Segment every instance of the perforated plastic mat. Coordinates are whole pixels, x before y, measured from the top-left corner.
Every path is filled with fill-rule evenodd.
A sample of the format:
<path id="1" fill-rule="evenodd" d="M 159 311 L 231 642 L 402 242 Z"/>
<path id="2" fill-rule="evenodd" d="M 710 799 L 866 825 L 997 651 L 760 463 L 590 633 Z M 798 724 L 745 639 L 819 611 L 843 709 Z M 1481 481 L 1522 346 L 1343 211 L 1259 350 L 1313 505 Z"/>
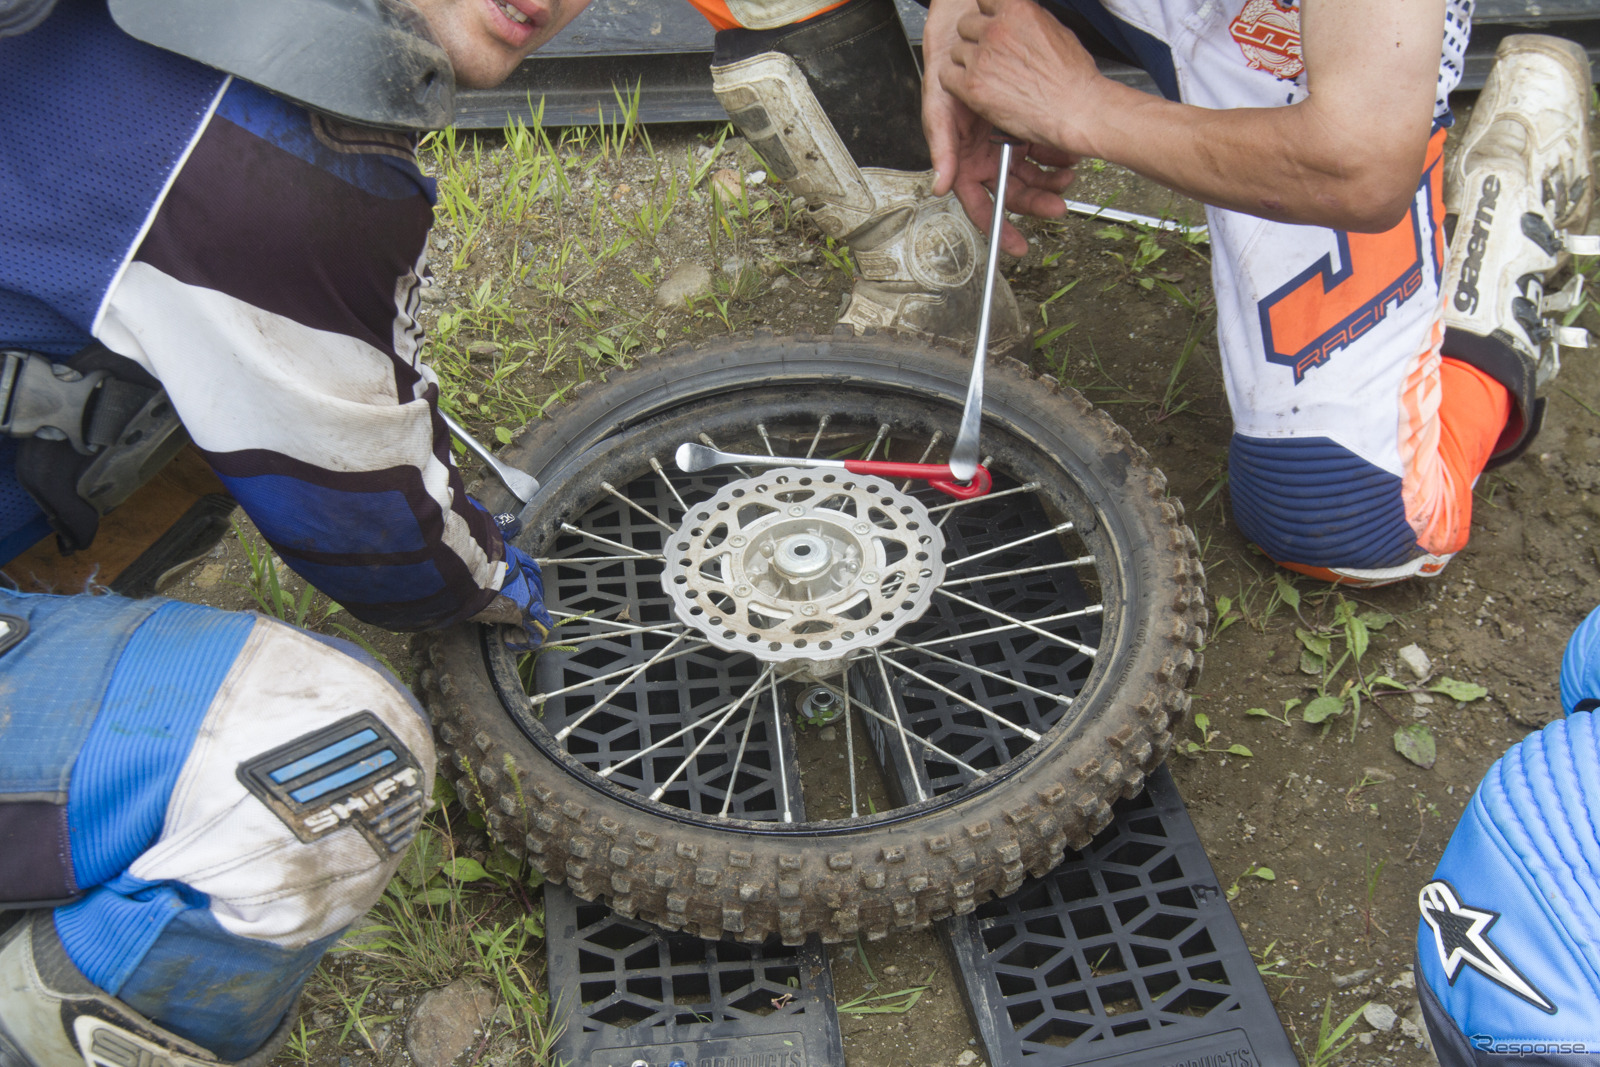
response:
<path id="1" fill-rule="evenodd" d="M 1018 893 L 941 924 L 962 975 L 970 1012 L 990 1065 L 1046 1067 L 1093 1064 L 1097 1067 L 1254 1067 L 1298 1062 L 1168 771 L 1163 766 L 1138 798 L 1116 804 L 1114 822 L 1082 853 L 1074 854 L 1047 878 L 1029 880 Z"/>

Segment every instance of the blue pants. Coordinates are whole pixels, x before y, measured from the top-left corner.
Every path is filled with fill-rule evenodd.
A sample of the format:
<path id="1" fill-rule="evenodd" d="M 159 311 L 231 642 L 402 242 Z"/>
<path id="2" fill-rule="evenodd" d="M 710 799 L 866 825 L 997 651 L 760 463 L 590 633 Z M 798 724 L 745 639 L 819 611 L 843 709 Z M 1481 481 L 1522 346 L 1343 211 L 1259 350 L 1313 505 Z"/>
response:
<path id="1" fill-rule="evenodd" d="M 229 1060 L 251 1054 L 278 1025 L 323 952 L 377 900 L 426 808 L 434 767 L 428 724 L 410 694 L 375 662 L 352 647 L 263 617 L 162 600 L 24 595 L 0 591 L 0 871 L 0 907 L 54 907 L 54 926 L 69 957 L 85 977 L 141 1014 Z"/>
<path id="2" fill-rule="evenodd" d="M 1417 968 L 1419 997 L 1442 1067 L 1504 1063 L 1551 1065 L 1590 1064 L 1600 1049 L 1600 721 L 1587 708 L 1600 698 L 1600 610 L 1579 626 L 1569 643 L 1561 674 L 1561 695 L 1568 717 L 1523 740 L 1492 766 L 1460 820 L 1432 880 L 1420 891 Z"/>

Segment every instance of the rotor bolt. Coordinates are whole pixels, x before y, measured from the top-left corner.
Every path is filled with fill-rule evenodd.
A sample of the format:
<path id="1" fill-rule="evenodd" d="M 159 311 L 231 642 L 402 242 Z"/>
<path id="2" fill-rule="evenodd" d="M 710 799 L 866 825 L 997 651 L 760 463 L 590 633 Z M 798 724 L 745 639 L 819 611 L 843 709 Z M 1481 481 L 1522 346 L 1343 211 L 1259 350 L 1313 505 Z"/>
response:
<path id="1" fill-rule="evenodd" d="M 788 508 L 788 514 L 792 517 L 802 517 L 806 512 L 805 506 L 800 505 L 793 505 Z"/>
<path id="2" fill-rule="evenodd" d="M 868 523 L 862 522 L 854 525 L 853 532 L 859 535 L 866 535 L 870 533 L 871 527 Z"/>
<path id="3" fill-rule="evenodd" d="M 860 576 L 860 580 L 866 584 L 874 584 L 878 582 L 880 576 L 875 572 L 867 571 Z"/>
<path id="4" fill-rule="evenodd" d="M 747 584 L 742 584 L 735 587 L 733 591 L 735 596 L 742 598 L 748 597 L 752 595 L 753 590 L 751 586 Z"/>
<path id="5" fill-rule="evenodd" d="M 744 535 L 736 534 L 730 537 L 728 541 L 731 547 L 738 548 L 743 547 L 748 543 L 747 539 Z"/>
<path id="6" fill-rule="evenodd" d="M 809 603 L 802 606 L 801 613 L 806 616 L 814 616 L 818 614 L 818 607 L 814 604 L 809 604 Z"/>

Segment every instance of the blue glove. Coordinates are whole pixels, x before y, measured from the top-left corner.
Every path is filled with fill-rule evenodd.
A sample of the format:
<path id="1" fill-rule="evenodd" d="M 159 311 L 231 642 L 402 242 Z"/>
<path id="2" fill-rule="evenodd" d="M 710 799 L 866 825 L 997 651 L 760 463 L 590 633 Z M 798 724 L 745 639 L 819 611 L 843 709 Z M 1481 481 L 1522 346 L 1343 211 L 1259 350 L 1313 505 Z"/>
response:
<path id="1" fill-rule="evenodd" d="M 527 637 L 507 639 L 507 647 L 514 651 L 531 651 L 539 647 L 548 635 L 554 624 L 544 605 L 544 594 L 541 570 L 533 559 L 506 540 L 504 544 L 507 572 L 499 593 L 514 602 L 522 612 L 521 627 Z"/>

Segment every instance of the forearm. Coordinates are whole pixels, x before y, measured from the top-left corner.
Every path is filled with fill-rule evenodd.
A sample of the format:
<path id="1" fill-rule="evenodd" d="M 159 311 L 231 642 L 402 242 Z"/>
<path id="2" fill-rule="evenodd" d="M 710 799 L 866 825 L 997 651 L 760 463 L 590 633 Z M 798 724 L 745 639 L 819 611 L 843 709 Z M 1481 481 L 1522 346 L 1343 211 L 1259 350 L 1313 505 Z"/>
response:
<path id="1" fill-rule="evenodd" d="M 1424 162 L 1426 138 L 1399 147 L 1373 146 L 1359 131 L 1345 129 L 1319 110 L 1311 98 L 1285 107 L 1214 110 L 1171 102 L 1102 78 L 1067 129 L 1057 129 L 1051 142 L 1062 146 L 1078 139 L 1088 154 L 1114 162 L 1205 203 L 1279 221 L 1358 231 L 1381 231 L 1395 224 L 1407 209 Z"/>

